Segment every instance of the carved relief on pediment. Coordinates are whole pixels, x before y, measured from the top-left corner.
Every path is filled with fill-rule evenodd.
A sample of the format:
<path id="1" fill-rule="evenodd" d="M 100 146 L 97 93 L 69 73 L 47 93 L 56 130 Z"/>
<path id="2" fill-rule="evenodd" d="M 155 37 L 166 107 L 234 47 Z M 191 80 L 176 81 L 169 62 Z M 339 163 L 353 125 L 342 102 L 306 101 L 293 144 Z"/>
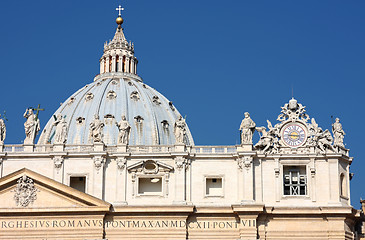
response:
<path id="1" fill-rule="evenodd" d="M 33 180 L 25 175 L 23 175 L 17 182 L 17 184 L 15 190 L 14 199 L 17 205 L 23 207 L 27 207 L 28 205 L 33 203 L 37 198 L 37 193 L 39 190 L 35 187 L 34 182 Z"/>

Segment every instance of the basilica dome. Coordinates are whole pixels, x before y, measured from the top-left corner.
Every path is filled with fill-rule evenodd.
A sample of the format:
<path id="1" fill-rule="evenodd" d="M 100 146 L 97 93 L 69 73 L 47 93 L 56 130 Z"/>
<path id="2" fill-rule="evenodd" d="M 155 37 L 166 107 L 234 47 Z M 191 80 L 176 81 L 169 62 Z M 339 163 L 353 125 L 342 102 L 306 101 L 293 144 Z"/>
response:
<path id="1" fill-rule="evenodd" d="M 118 27 L 115 36 L 109 43 L 105 43 L 104 48 L 104 53 L 100 60 L 100 74 L 96 76 L 93 82 L 78 90 L 67 99 L 54 114 L 45 126 L 39 139 L 38 144 L 55 143 L 56 122 L 59 116 L 63 117 L 67 127 L 65 127 L 65 144 L 91 144 L 93 140 L 90 135 L 90 125 L 97 116 L 104 124 L 103 131 L 103 142 L 107 145 L 114 145 L 118 144 L 118 137 L 119 131 L 117 125 L 124 115 L 131 127 L 130 130 L 129 145 L 171 145 L 176 143 L 174 131 L 175 123 L 181 115 L 171 102 L 153 88 L 145 84 L 137 74 L 137 59 L 134 55 L 134 44 L 126 40 L 121 25 L 124 21 L 117 21 Z M 192 135 L 186 125 L 183 143 L 190 145 L 194 145 Z"/>

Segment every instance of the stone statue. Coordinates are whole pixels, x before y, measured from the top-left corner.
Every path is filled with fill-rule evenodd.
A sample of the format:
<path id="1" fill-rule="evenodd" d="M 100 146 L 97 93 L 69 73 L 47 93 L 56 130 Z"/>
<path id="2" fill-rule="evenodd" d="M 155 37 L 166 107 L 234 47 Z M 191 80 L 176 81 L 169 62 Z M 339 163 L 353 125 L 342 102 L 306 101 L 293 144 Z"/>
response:
<path id="1" fill-rule="evenodd" d="M 130 135 L 131 127 L 127 120 L 126 119 L 125 115 L 122 115 L 122 120 L 115 124 L 118 128 L 119 132 L 118 139 L 118 143 L 123 144 L 127 144 L 129 143 L 129 139 Z"/>
<path id="2" fill-rule="evenodd" d="M 327 128 L 324 132 L 321 128 L 319 128 L 319 132 L 317 136 L 317 146 L 321 151 L 325 153 L 326 152 L 325 149 L 327 148 L 333 150 L 331 151 L 335 151 L 335 150 L 331 144 L 332 144 L 333 140 L 333 138 L 329 130 Z"/>
<path id="3" fill-rule="evenodd" d="M 184 119 L 183 119 L 181 115 L 178 120 L 175 123 L 174 127 L 174 131 L 176 142 L 177 143 L 184 143 L 184 141 L 186 133 L 186 124 Z"/>
<path id="4" fill-rule="evenodd" d="M 344 130 L 342 129 L 342 125 L 339 118 L 336 118 L 335 121 L 336 122 L 332 124 L 332 130 L 334 137 L 334 146 L 337 147 L 345 147 L 343 143 L 343 139 L 345 134 Z"/>
<path id="5" fill-rule="evenodd" d="M 54 123 L 52 124 L 56 127 L 55 134 L 55 138 L 54 143 L 57 144 L 63 144 L 66 142 L 67 138 L 67 129 L 68 131 L 67 123 L 64 117 L 60 114 L 58 114 Z"/>
<path id="6" fill-rule="evenodd" d="M 258 149 L 262 149 L 264 151 L 262 152 L 267 152 L 272 145 L 274 141 L 274 137 L 270 134 L 267 132 L 265 127 L 256 127 L 256 130 L 262 134 L 259 141 L 254 147 Z"/>
<path id="7" fill-rule="evenodd" d="M 90 141 L 93 143 L 98 143 L 96 142 L 102 143 L 103 141 L 103 131 L 104 123 L 100 120 L 98 114 L 94 115 L 94 120 L 90 123 L 90 127 L 89 140 Z"/>
<path id="8" fill-rule="evenodd" d="M 36 115 L 36 114 L 33 113 L 33 109 L 29 108 L 27 108 L 23 116 L 27 119 L 25 123 L 24 122 L 25 133 L 26 137 L 24 141 L 25 144 L 33 144 L 36 136 L 40 129 L 40 122 Z"/>
<path id="9" fill-rule="evenodd" d="M 241 144 L 252 144 L 252 140 L 253 134 L 255 130 L 256 125 L 254 121 L 250 118 L 250 114 L 247 112 L 245 112 L 244 115 L 245 117 L 242 121 L 239 129 L 241 132 Z"/>
<path id="10" fill-rule="evenodd" d="M 1 113 L 0 116 L 0 144 L 3 144 L 4 141 L 6 136 L 6 128 L 4 120 L 1 117 Z"/>

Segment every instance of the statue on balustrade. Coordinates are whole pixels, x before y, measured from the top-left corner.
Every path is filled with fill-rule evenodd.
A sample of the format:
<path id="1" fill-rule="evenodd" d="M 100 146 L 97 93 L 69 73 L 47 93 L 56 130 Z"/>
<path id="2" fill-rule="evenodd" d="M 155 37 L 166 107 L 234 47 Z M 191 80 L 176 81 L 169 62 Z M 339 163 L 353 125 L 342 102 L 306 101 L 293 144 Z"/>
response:
<path id="1" fill-rule="evenodd" d="M 334 137 L 334 147 L 340 147 L 344 148 L 345 147 L 343 141 L 345 133 L 342 127 L 342 125 L 339 118 L 336 118 L 335 121 L 336 122 L 332 124 L 332 130 Z"/>
<path id="2" fill-rule="evenodd" d="M 250 114 L 247 112 L 245 112 L 244 115 L 245 117 L 242 121 L 239 129 L 241 132 L 241 144 L 252 144 L 252 140 L 253 134 L 255 130 L 256 125 L 254 121 L 250 118 Z"/>
<path id="3" fill-rule="evenodd" d="M 94 119 L 90 124 L 89 135 L 89 141 L 91 141 L 91 143 L 102 143 L 103 141 L 103 133 L 104 123 L 99 119 L 99 115 L 95 114 Z"/>
<path id="4" fill-rule="evenodd" d="M 184 141 L 186 134 L 186 124 L 184 119 L 183 119 L 181 115 L 178 120 L 175 123 L 174 127 L 174 131 L 176 142 L 177 143 L 184 143 Z"/>
<path id="5" fill-rule="evenodd" d="M 0 144 L 3 144 L 6 136 L 6 126 L 4 121 L 1 117 L 1 113 L 0 115 Z"/>
<path id="6" fill-rule="evenodd" d="M 125 115 L 122 115 L 122 120 L 115 124 L 118 128 L 119 132 L 118 139 L 118 143 L 123 144 L 127 144 L 129 143 L 129 139 L 131 130 L 131 127 L 129 123 L 126 119 Z"/>
<path id="7" fill-rule="evenodd" d="M 57 144 L 62 144 L 66 143 L 67 139 L 67 129 L 68 131 L 67 123 L 64 117 L 60 114 L 58 114 L 54 123 L 53 124 L 55 127 L 56 128 L 55 133 L 55 138 L 54 143 Z"/>
<path id="8" fill-rule="evenodd" d="M 25 133 L 26 137 L 24 141 L 25 144 L 33 144 L 34 142 L 34 140 L 37 134 L 40 130 L 40 122 L 38 118 L 34 113 L 32 108 L 27 108 L 23 116 L 27 119 L 25 123 L 24 122 Z"/>

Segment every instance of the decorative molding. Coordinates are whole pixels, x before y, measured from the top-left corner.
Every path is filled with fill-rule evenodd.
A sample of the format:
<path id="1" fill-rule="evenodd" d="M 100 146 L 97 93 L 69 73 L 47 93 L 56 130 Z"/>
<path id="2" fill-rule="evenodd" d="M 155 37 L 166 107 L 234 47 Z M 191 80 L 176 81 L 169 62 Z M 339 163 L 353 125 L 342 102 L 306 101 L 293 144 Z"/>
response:
<path id="1" fill-rule="evenodd" d="M 94 165 L 97 171 L 98 171 L 103 167 L 104 167 L 106 159 L 105 156 L 94 156 Z"/>
<path id="2" fill-rule="evenodd" d="M 249 156 L 243 156 L 245 157 L 240 157 L 237 161 L 238 167 L 241 171 L 245 168 L 248 171 L 251 167 L 253 160 L 253 158 Z"/>
<path id="3" fill-rule="evenodd" d="M 55 156 L 53 157 L 54 165 L 57 171 L 59 171 L 60 170 L 62 166 L 64 161 L 64 157 L 62 156 Z"/>
<path id="4" fill-rule="evenodd" d="M 116 161 L 118 170 L 124 170 L 124 169 L 126 165 L 126 158 L 124 157 L 117 157 Z"/>

